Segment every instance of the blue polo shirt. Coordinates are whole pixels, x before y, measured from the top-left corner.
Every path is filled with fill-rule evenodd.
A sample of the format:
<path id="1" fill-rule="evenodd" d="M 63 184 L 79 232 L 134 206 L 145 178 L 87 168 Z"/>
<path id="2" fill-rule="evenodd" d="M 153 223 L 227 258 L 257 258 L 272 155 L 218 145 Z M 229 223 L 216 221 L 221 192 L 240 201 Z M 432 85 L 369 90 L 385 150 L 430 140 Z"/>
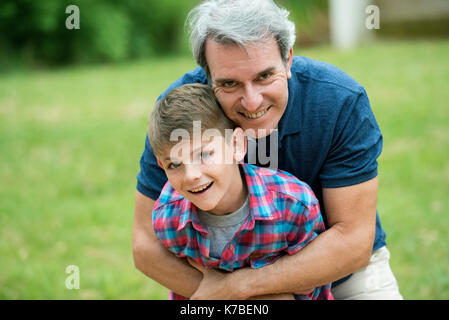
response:
<path id="1" fill-rule="evenodd" d="M 324 220 L 327 226 L 325 209 L 322 200 L 322 188 L 334 188 L 359 184 L 377 176 L 377 159 L 382 149 L 382 135 L 374 116 L 366 93 L 363 87 L 341 70 L 329 64 L 304 57 L 294 56 L 291 70 L 292 76 L 288 81 L 289 98 L 286 109 L 278 125 L 278 159 L 277 168 L 289 172 L 310 186 L 320 202 Z M 157 163 L 147 137 L 144 151 L 140 160 L 140 171 L 137 177 L 137 190 L 156 201 L 167 179 L 164 172 Z M 187 83 L 208 83 L 202 68 L 198 67 L 173 83 L 161 96 L 173 89 Z M 376 231 L 373 251 L 386 245 L 386 235 L 381 226 L 379 215 L 376 213 Z M 268 145 L 270 138 L 257 140 L 257 144 L 264 143 Z M 269 146 L 265 148 L 268 158 Z M 267 164 L 255 163 L 262 166 Z"/>

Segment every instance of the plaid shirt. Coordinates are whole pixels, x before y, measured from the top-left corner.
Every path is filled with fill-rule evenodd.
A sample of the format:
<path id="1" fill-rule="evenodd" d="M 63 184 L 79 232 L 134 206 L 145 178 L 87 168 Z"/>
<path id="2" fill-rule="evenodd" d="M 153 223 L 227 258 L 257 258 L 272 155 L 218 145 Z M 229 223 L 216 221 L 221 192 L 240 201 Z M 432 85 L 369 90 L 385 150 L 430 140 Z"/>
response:
<path id="1" fill-rule="evenodd" d="M 240 164 L 245 175 L 249 196 L 250 213 L 231 241 L 225 247 L 220 258 L 209 257 L 210 244 L 209 233 L 201 224 L 197 215 L 197 208 L 186 198 L 179 193 L 167 182 L 154 206 L 153 217 L 153 225 L 156 235 L 166 247 L 178 257 L 183 258 L 189 257 L 201 265 L 228 271 L 249 266 L 253 268 L 259 268 L 272 263 L 285 254 L 293 255 L 304 247 L 325 229 L 319 207 L 319 203 L 309 186 L 292 175 L 283 171 L 257 167 L 249 164 Z M 295 295 L 295 299 L 332 299 L 330 284 L 315 289 L 313 293 L 306 296 Z M 170 298 L 182 300 L 182 296 L 171 293 Z"/>

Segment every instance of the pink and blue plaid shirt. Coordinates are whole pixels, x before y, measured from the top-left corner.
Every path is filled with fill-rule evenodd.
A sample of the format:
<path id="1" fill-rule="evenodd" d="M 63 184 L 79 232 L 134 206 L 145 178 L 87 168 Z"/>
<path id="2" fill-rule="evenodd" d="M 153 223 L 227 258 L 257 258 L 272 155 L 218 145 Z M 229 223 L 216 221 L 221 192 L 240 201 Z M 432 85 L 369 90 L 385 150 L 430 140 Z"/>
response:
<path id="1" fill-rule="evenodd" d="M 283 171 L 257 167 L 249 164 L 240 164 L 245 176 L 249 194 L 250 213 L 231 241 L 225 247 L 220 258 L 209 257 L 210 244 L 209 233 L 201 224 L 197 215 L 197 208 L 186 198 L 179 193 L 167 182 L 154 206 L 153 215 L 153 226 L 156 234 L 166 248 L 181 258 L 190 258 L 204 266 L 216 268 L 227 271 L 249 266 L 253 268 L 259 268 L 272 263 L 285 254 L 291 255 L 302 249 L 320 233 L 324 231 L 325 227 L 320 212 L 319 203 L 309 186 L 292 175 Z M 313 293 L 306 296 L 295 295 L 295 299 L 332 299 L 330 284 L 315 289 Z M 171 292 L 170 299 L 181 299 L 186 298 Z"/>

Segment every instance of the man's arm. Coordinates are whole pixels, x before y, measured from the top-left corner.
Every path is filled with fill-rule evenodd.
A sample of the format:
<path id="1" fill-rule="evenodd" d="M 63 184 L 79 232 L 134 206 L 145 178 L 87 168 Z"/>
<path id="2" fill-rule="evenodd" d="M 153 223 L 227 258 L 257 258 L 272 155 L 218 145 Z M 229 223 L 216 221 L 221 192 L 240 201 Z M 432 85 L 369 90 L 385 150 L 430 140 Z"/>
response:
<path id="1" fill-rule="evenodd" d="M 133 231 L 133 251 L 134 261 L 136 268 L 146 275 L 164 286 L 185 297 L 190 297 L 198 287 L 202 279 L 202 273 L 189 265 L 185 259 L 180 259 L 166 249 L 158 239 L 153 229 L 152 222 L 152 211 L 155 201 L 147 197 L 138 191 L 136 191 L 134 220 Z"/>
<path id="2" fill-rule="evenodd" d="M 207 281 L 209 285 L 200 287 L 191 298 L 193 299 L 224 298 L 245 299 L 252 296 L 277 293 L 296 292 L 330 283 L 360 269 L 368 264 L 374 240 L 378 181 L 377 177 L 363 183 L 348 187 L 323 189 L 323 199 L 330 228 L 322 233 L 303 249 L 294 255 L 282 257 L 273 264 L 257 269 L 240 269 L 214 283 L 209 281 L 206 273 L 203 282 Z"/>

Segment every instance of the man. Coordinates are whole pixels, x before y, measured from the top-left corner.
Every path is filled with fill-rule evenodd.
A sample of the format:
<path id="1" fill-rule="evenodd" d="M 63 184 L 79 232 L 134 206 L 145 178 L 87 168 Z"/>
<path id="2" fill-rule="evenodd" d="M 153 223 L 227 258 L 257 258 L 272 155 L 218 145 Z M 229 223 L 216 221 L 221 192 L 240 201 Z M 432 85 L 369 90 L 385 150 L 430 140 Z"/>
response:
<path id="1" fill-rule="evenodd" d="M 133 250 L 136 267 L 151 278 L 178 293 L 193 299 L 243 299 L 270 294 L 309 292 L 313 288 L 333 281 L 332 293 L 336 299 L 402 299 L 389 265 L 389 255 L 376 209 L 377 195 L 377 159 L 382 149 L 382 136 L 372 113 L 366 93 L 360 85 L 340 70 L 327 64 L 302 57 L 293 57 L 293 46 L 295 38 L 294 24 L 288 20 L 288 11 L 278 8 L 271 0 L 245 1 L 220 1 L 209 0 L 196 7 L 190 14 L 192 52 L 200 67 L 188 73 L 168 88 L 166 92 L 185 83 L 208 83 L 212 88 L 226 115 L 244 130 L 254 130 L 257 144 L 266 143 L 269 134 L 277 128 L 278 137 L 274 146 L 277 152 L 279 169 L 287 171 L 309 184 L 319 199 L 328 229 L 296 255 L 282 257 L 273 264 L 259 269 L 243 268 L 228 275 L 181 261 L 168 252 L 157 239 L 152 228 L 151 214 L 154 203 L 167 179 L 158 166 L 148 141 L 142 157 L 136 195 L 133 237 Z"/>

